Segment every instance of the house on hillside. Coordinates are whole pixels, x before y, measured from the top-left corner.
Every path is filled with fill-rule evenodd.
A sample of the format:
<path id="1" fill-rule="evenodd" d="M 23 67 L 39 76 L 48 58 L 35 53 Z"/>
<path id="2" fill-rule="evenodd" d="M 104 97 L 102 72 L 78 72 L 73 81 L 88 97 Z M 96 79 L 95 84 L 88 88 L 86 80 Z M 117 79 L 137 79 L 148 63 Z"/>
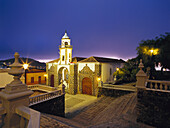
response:
<path id="1" fill-rule="evenodd" d="M 66 32 L 65 34 L 61 40 L 61 45 L 59 46 L 60 54 L 60 58 L 57 59 L 46 63 L 46 71 L 48 75 L 47 86 L 57 87 L 61 86 L 62 81 L 64 83 L 68 92 L 68 93 L 72 94 L 81 93 L 91 95 L 97 95 L 97 90 L 99 81 L 103 81 L 103 83 L 114 82 L 113 73 L 117 70 L 115 69 L 120 68 L 124 65 L 125 61 L 116 59 L 107 58 L 99 57 L 92 56 L 88 58 L 76 57 L 72 58 L 72 50 L 73 48 L 71 44 L 71 40 L 68 36 Z"/>

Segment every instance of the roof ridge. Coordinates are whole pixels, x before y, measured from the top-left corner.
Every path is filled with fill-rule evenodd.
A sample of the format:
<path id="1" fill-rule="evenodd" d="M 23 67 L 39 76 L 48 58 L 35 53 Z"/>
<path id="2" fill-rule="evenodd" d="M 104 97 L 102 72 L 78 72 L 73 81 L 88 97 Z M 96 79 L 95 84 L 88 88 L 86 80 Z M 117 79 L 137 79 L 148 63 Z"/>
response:
<path id="1" fill-rule="evenodd" d="M 90 56 L 94 58 L 96 62 L 98 62 L 94 56 Z"/>

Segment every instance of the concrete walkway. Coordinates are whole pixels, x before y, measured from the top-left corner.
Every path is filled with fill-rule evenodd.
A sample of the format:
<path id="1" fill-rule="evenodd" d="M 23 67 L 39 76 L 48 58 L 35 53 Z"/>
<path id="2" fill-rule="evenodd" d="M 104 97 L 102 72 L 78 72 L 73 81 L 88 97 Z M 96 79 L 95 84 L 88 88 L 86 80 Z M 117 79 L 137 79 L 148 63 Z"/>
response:
<path id="1" fill-rule="evenodd" d="M 66 117 L 73 116 L 79 112 L 83 109 L 85 108 L 92 103 L 97 100 L 97 97 L 88 95 L 78 94 L 74 95 L 66 94 L 65 97 L 65 113 Z"/>

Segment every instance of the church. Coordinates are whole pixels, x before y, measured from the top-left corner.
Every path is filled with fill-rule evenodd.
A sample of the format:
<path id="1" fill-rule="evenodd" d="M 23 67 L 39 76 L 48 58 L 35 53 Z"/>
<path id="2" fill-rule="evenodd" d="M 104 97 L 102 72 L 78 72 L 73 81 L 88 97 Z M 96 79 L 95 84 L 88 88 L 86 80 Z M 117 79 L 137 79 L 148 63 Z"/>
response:
<path id="1" fill-rule="evenodd" d="M 116 59 L 107 58 L 91 56 L 90 58 L 77 57 L 72 58 L 72 52 L 73 48 L 71 44 L 71 40 L 67 34 L 67 32 L 65 32 L 65 33 L 61 40 L 61 45 L 59 46 L 60 54 L 60 58 L 57 59 L 46 63 L 46 71 L 48 75 L 47 83 L 45 83 L 49 86 L 56 87 L 61 87 L 62 83 L 66 86 L 66 91 L 71 94 L 78 94 L 76 93 L 83 94 L 92 95 L 96 96 L 98 88 L 99 82 L 108 83 L 113 83 L 114 81 L 113 74 L 116 70 L 118 68 L 122 68 L 125 63 L 125 61 Z"/>

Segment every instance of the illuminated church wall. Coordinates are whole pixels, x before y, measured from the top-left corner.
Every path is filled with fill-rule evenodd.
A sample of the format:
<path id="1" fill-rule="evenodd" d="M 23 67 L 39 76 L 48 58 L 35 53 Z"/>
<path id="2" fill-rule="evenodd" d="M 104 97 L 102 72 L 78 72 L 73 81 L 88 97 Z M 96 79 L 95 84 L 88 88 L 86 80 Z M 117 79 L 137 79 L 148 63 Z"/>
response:
<path id="1" fill-rule="evenodd" d="M 72 44 L 71 46 L 70 41 L 71 39 L 67 36 L 67 32 L 61 39 L 61 45 L 59 46 L 60 54 L 60 58 L 52 61 L 46 64 L 46 69 L 48 76 L 47 85 L 57 87 L 61 87 L 62 85 L 62 81 L 64 81 L 63 83 L 66 87 L 66 91 L 71 94 L 81 93 L 91 95 L 97 95 L 98 83 L 101 79 L 104 83 L 113 81 L 113 74 L 115 70 L 116 72 L 116 68 L 121 66 L 121 61 L 120 63 L 116 63 L 113 59 L 98 57 L 94 57 L 84 58 L 80 57 L 74 58 L 74 61 L 72 61 Z M 108 63 L 103 63 L 106 61 Z"/>

